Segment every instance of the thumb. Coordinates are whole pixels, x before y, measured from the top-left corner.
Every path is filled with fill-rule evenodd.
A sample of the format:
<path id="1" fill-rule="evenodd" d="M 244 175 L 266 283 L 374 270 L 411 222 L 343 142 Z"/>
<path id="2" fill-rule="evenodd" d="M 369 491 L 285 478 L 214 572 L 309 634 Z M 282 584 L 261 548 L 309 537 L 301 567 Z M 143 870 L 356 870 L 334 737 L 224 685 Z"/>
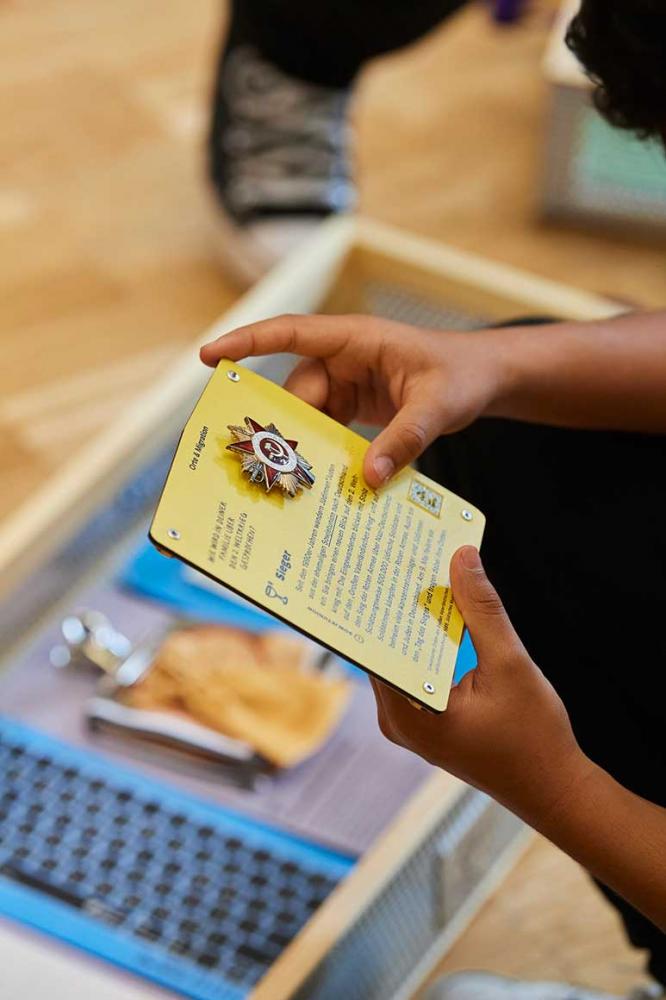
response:
<path id="1" fill-rule="evenodd" d="M 371 444 L 366 455 L 364 465 L 364 476 L 369 485 L 374 488 L 378 488 L 389 480 L 395 473 L 418 457 L 423 451 L 439 434 L 438 426 L 432 408 L 426 408 L 422 403 L 410 402 L 405 405 Z"/>
<path id="2" fill-rule="evenodd" d="M 499 596 L 486 575 L 477 549 L 472 546 L 464 546 L 453 555 L 450 569 L 454 600 L 469 631 L 481 665 L 498 666 L 515 657 L 516 653 L 524 651 L 522 644 L 510 621 Z"/>

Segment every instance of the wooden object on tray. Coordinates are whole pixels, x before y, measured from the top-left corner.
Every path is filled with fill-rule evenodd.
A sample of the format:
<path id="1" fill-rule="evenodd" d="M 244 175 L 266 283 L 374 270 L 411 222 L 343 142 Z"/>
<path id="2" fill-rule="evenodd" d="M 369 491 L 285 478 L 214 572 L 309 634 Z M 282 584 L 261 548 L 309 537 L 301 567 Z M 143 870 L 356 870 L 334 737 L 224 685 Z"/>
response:
<path id="1" fill-rule="evenodd" d="M 342 677 L 332 678 L 320 673 L 309 664 L 309 649 L 298 636 L 276 630 L 254 634 L 243 630 L 211 625 L 174 630 L 167 636 L 146 676 L 121 695 L 123 702 L 134 708 L 175 712 L 252 747 L 264 758 L 278 767 L 291 768 L 318 750 L 336 726 L 348 701 L 351 684 Z"/>

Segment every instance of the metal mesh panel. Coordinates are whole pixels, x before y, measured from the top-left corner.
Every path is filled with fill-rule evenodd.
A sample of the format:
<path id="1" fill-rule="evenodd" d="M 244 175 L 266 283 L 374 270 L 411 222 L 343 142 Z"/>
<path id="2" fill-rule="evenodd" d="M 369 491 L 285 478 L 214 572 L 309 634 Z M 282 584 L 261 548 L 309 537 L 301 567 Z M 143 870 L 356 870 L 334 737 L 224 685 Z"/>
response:
<path id="1" fill-rule="evenodd" d="M 438 880 L 440 921 L 442 925 L 448 923 L 459 911 L 469 897 L 470 888 L 478 885 L 486 874 L 493 859 L 499 855 L 521 825 L 512 814 L 493 803 L 485 795 L 479 794 L 473 797 L 467 809 L 462 811 L 444 830 L 437 844 L 439 864 Z"/>
<path id="2" fill-rule="evenodd" d="M 434 329 L 444 329 L 466 331 L 480 328 L 488 324 L 488 319 L 451 308 L 435 301 L 414 294 L 396 285 L 378 281 L 372 281 L 364 284 L 362 289 L 365 311 L 378 316 L 413 325 Z"/>
<path id="3" fill-rule="evenodd" d="M 439 825 L 415 852 L 382 893 L 349 929 L 295 996 L 300 1000 L 388 1000 L 423 957 L 447 924 L 457 913 L 504 850 L 524 828 L 520 821 L 480 792 L 467 788 L 448 812 Z M 451 901 L 447 897 L 446 878 L 442 879 L 442 848 L 452 836 L 457 848 L 451 859 L 465 875 L 451 890 Z M 463 834 L 458 840 L 455 830 Z"/>
<path id="4" fill-rule="evenodd" d="M 127 532 L 141 523 L 153 508 L 160 494 L 175 448 L 173 441 L 122 484 L 78 529 L 63 547 L 0 604 L 0 649 L 9 650 L 13 641 L 32 626 L 50 605 L 59 598 L 82 577 L 84 573 L 94 567 Z"/>

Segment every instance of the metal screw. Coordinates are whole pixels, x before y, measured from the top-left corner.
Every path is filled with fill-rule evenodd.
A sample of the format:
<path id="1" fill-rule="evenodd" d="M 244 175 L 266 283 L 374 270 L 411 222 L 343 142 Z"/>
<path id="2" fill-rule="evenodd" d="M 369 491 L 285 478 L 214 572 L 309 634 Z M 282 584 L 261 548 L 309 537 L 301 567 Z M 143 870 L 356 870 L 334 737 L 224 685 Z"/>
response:
<path id="1" fill-rule="evenodd" d="M 234 382 L 238 382 L 240 380 L 240 376 L 238 372 L 234 370 L 228 370 L 227 375 L 228 379 Z"/>
<path id="2" fill-rule="evenodd" d="M 465 509 L 464 508 L 461 512 L 461 516 L 464 520 L 469 522 L 473 520 L 473 515 L 469 510 Z"/>
<path id="3" fill-rule="evenodd" d="M 176 529 L 170 528 L 167 533 L 170 538 L 178 541 L 181 537 L 181 533 Z"/>
<path id="4" fill-rule="evenodd" d="M 435 693 L 435 688 L 431 682 L 425 681 L 423 684 L 423 688 L 427 694 L 432 695 Z"/>

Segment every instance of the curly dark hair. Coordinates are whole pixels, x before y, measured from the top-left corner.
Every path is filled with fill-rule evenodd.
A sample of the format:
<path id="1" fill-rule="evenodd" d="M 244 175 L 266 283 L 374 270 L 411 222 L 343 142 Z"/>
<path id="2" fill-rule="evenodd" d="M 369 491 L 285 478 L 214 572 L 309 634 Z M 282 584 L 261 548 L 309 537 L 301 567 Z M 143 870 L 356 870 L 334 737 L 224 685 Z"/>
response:
<path id="1" fill-rule="evenodd" d="M 566 43 L 582 63 L 595 86 L 595 103 L 600 111 L 613 125 L 634 131 L 644 138 L 656 135 L 666 141 L 666 0 L 582 0 L 580 11 L 568 28 Z"/>

